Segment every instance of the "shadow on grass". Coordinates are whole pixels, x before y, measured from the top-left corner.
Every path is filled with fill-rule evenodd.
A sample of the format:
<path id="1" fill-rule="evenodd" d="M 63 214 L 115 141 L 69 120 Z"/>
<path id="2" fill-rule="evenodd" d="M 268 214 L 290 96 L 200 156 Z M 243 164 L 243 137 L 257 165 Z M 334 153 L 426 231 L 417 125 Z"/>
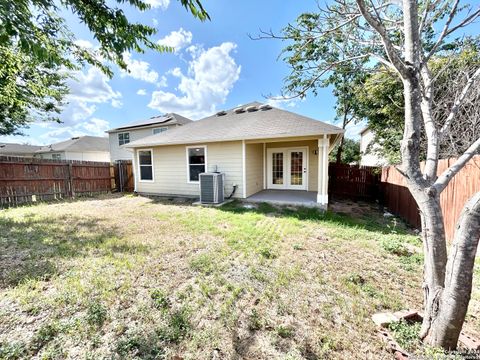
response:
<path id="1" fill-rule="evenodd" d="M 219 210 L 238 214 L 252 212 L 267 215 L 274 216 L 297 219 L 297 220 L 331 224 L 335 226 L 340 226 L 365 229 L 364 230 L 386 234 L 392 233 L 392 220 L 384 218 L 381 214 L 374 211 L 368 214 L 359 214 L 355 216 L 341 212 L 325 211 L 316 208 L 308 207 L 275 206 L 268 203 L 261 203 L 248 206 L 237 200 L 219 207 Z M 394 225 L 396 234 L 409 234 L 409 231 L 403 223 L 400 222 Z"/>
<path id="2" fill-rule="evenodd" d="M 103 256 L 118 253 L 132 253 L 149 251 L 143 246 L 133 246 L 122 242 L 119 228 L 103 223 L 102 219 L 79 217 L 68 215 L 52 217 L 45 217 L 28 214 L 18 219 L 13 219 L 5 217 L 0 217 L 0 288 L 16 285 L 27 279 L 47 279 L 58 273 L 59 260 L 66 258 L 80 258 L 88 256 Z"/>

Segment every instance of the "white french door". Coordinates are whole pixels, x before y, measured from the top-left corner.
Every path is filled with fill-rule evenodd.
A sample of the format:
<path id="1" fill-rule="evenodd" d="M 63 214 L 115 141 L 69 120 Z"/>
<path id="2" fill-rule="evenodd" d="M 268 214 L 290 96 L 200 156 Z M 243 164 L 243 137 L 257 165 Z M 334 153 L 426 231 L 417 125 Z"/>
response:
<path id="1" fill-rule="evenodd" d="M 308 169 L 307 164 L 308 148 L 269 148 L 267 151 L 267 189 L 282 189 L 303 190 L 307 190 Z"/>

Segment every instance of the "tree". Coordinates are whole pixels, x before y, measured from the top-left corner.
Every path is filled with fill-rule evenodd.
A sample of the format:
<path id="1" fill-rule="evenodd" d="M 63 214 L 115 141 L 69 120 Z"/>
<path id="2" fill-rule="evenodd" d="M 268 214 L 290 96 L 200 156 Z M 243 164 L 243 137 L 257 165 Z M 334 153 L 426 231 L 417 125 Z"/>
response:
<path id="1" fill-rule="evenodd" d="M 458 173 L 480 148 L 480 138 L 475 139 L 449 168 L 438 175 L 439 149 L 446 138 L 463 136 L 456 127 L 457 121 L 465 105 L 478 114 L 479 103 L 466 103 L 472 91 L 479 88 L 480 66 L 467 69 L 457 76 L 462 79 L 462 83 L 451 83 L 455 96 L 445 103 L 448 109 L 438 112 L 434 102 L 434 92 L 438 83 L 438 77 L 432 75 L 431 59 L 440 55 L 446 59 L 462 51 L 461 42 L 452 47 L 450 40 L 455 33 L 472 23 L 480 17 L 480 8 L 460 4 L 460 0 L 421 0 L 390 1 L 386 0 L 335 0 L 325 9 L 319 9 L 316 27 L 298 35 L 328 39 L 330 46 L 345 49 L 342 63 L 365 59 L 364 68 L 372 72 L 380 63 L 395 73 L 402 83 L 404 102 L 404 129 L 400 147 L 402 162 L 397 168 L 405 178 L 409 189 L 417 203 L 421 217 L 424 252 L 424 278 L 423 285 L 425 314 L 420 336 L 426 343 L 448 349 L 456 348 L 460 332 L 464 322 L 471 294 L 474 262 L 480 236 L 480 193 L 475 194 L 467 203 L 458 222 L 450 254 L 448 258 L 444 221 L 440 204 L 440 195 L 454 176 Z M 318 76 L 338 67 L 339 63 L 331 61 L 328 50 L 318 66 Z M 421 141 L 423 135 L 426 145 L 422 155 Z M 426 159 L 424 168 L 420 162 L 422 157 Z"/>
<path id="2" fill-rule="evenodd" d="M 331 45 L 335 43 L 335 33 L 321 37 L 316 35 L 326 29 L 328 25 L 319 22 L 318 14 L 306 13 L 297 17 L 296 24 L 286 26 L 281 36 L 275 35 L 272 31 L 263 33 L 254 39 L 274 38 L 292 41 L 282 50 L 283 61 L 289 65 L 291 72 L 284 80 L 284 86 L 282 90 L 282 98 L 304 98 L 309 92 L 317 96 L 318 89 L 331 86 L 333 94 L 337 99 L 335 107 L 336 113 L 336 120 L 340 122 L 343 130 L 351 123 L 359 120 L 356 116 L 356 102 L 352 101 L 355 97 L 354 93 L 356 86 L 364 82 L 366 74 L 363 70 L 365 59 L 359 58 L 350 62 L 345 61 L 346 48 Z M 345 139 L 341 138 L 339 145 L 335 148 L 337 164 L 341 162 Z M 357 47 L 356 43 L 344 44 L 343 47 L 349 47 L 348 52 L 354 52 Z M 335 70 L 332 73 L 330 64 L 335 64 Z"/>
<path id="3" fill-rule="evenodd" d="M 67 89 L 64 81 L 71 71 L 87 64 L 98 67 L 109 76 L 113 75 L 110 64 L 117 64 L 121 69 L 128 70 L 123 57 L 125 52 L 133 51 L 140 52 L 151 49 L 161 52 L 172 51 L 169 47 L 156 44 L 150 37 L 156 33 L 156 28 L 141 24 L 130 22 L 125 13 L 123 7 L 130 6 L 141 11 L 147 11 L 151 6 L 141 0 L 90 1 L 76 0 L 16 0 L 14 1 L 0 1 L 0 53 L 3 57 L 0 66 L 0 135 L 16 134 L 20 128 L 37 119 L 59 121 L 57 116 Z M 73 13 L 91 32 L 99 44 L 98 50 L 86 48 L 80 45 L 60 14 L 67 11 Z M 183 6 L 200 20 L 210 19 L 199 0 L 180 0 Z"/>
<path id="4" fill-rule="evenodd" d="M 360 160 L 360 143 L 359 141 L 343 137 L 343 149 L 341 152 L 341 157 L 342 158 L 338 159 L 338 149 L 340 146 L 340 144 L 337 144 L 332 151 L 329 156 L 329 161 L 339 163 L 349 164 L 353 163 L 358 164 Z"/>
<path id="5" fill-rule="evenodd" d="M 366 119 L 369 127 L 375 135 L 373 143 L 379 145 L 371 150 L 395 165 L 401 161 L 400 144 L 404 128 L 404 106 L 403 87 L 402 83 L 396 74 L 381 64 L 374 73 L 368 75 L 363 83 L 355 86 L 352 92 L 353 100 L 356 104 L 356 117 Z M 433 118 L 441 127 L 452 105 L 452 101 L 456 98 L 459 85 L 464 85 L 466 80 L 465 74 L 480 66 L 480 37 L 463 39 L 462 52 L 449 57 L 437 56 L 429 61 L 433 77 L 437 78 L 433 98 L 433 108 L 436 114 Z M 462 110 L 458 112 L 455 124 L 458 130 L 450 132 L 450 136 L 440 143 L 439 156 L 445 158 L 460 156 L 472 142 L 480 136 L 480 118 L 476 104 L 480 101 L 480 89 L 476 88 L 470 91 L 462 105 Z M 425 154 L 426 140 L 422 133 L 420 155 Z M 462 136 L 453 136 L 460 133 Z"/>

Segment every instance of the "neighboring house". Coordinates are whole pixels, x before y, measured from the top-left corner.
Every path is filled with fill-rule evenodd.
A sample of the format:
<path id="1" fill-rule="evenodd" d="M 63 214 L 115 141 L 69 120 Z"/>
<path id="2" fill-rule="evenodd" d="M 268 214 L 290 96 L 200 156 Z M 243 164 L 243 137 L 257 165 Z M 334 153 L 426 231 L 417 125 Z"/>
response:
<path id="1" fill-rule="evenodd" d="M 301 190 L 288 193 L 293 196 L 305 195 L 308 191 L 316 205 L 326 206 L 328 202 L 328 153 L 340 139 L 344 130 L 332 125 L 290 112 L 255 102 L 231 110 L 218 112 L 217 114 L 162 133 L 131 142 L 124 146 L 133 149 L 134 157 L 135 190 L 140 193 L 162 195 L 199 196 L 199 174 L 203 172 L 219 171 L 225 174 L 225 191 L 228 196 L 236 185 L 235 198 L 247 198 L 266 189 L 274 189 L 276 193 L 287 194 L 287 190 Z"/>
<path id="2" fill-rule="evenodd" d="M 387 165 L 388 161 L 382 157 L 375 154 L 374 151 L 379 146 L 373 143 L 369 149 L 369 145 L 374 141 L 374 133 L 366 126 L 360 133 L 361 138 L 360 139 L 360 150 L 361 156 L 360 165 L 365 166 L 380 166 Z"/>
<path id="3" fill-rule="evenodd" d="M 25 157 L 33 157 L 36 151 L 40 149 L 42 147 L 38 146 L 29 145 L 10 143 L 4 143 L 0 142 L 0 155 L 10 156 Z"/>
<path id="4" fill-rule="evenodd" d="M 45 159 L 64 160 L 96 161 L 99 162 L 110 162 L 110 158 L 108 138 L 104 137 L 84 136 L 79 137 L 74 137 L 68 140 L 45 146 L 43 146 L 35 152 L 35 156 Z"/>
<path id="5" fill-rule="evenodd" d="M 150 119 L 134 122 L 115 129 L 108 130 L 111 159 L 112 163 L 119 160 L 132 160 L 132 152 L 126 149 L 123 145 L 145 137 L 163 132 L 175 127 L 181 126 L 193 121 L 175 113 L 170 113 L 165 115 L 152 117 Z"/>

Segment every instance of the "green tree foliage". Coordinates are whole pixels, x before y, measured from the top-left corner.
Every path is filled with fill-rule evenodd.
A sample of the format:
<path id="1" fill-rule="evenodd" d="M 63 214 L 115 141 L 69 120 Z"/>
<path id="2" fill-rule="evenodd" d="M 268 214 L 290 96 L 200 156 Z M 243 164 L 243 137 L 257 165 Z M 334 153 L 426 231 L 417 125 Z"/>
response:
<path id="1" fill-rule="evenodd" d="M 128 70 L 123 58 L 123 53 L 132 51 L 141 53 L 148 49 L 163 52 L 174 51 L 171 48 L 156 44 L 151 37 L 157 32 L 153 27 L 139 23 L 130 22 L 125 13 L 125 8 L 131 7 L 143 12 L 151 7 L 142 0 L 97 0 L 93 1 L 75 0 L 18 0 L 12 1 L 0 0 L 0 54 L 2 58 L 0 65 L 0 135 L 19 133 L 19 129 L 36 120 L 60 121 L 56 115 L 60 112 L 63 98 L 67 91 L 65 80 L 72 70 L 78 69 L 87 64 L 98 67 L 109 76 L 114 75 L 109 64 L 117 64 L 121 69 Z M 61 14 L 71 12 L 81 23 L 85 24 L 99 44 L 98 49 L 87 49 L 79 44 Z M 199 0 L 179 0 L 185 8 L 202 21 L 210 18 Z"/>
<path id="2" fill-rule="evenodd" d="M 326 22 L 322 22 L 321 15 L 317 13 L 304 13 L 297 18 L 294 24 L 290 24 L 283 29 L 281 38 L 291 41 L 282 51 L 283 60 L 289 65 L 291 72 L 285 79 L 283 90 L 285 96 L 304 98 L 309 91 L 317 97 L 319 88 L 331 87 L 336 100 L 335 108 L 336 112 L 336 120 L 344 130 L 349 124 L 358 120 L 356 116 L 357 109 L 354 92 L 357 85 L 363 84 L 366 74 L 364 70 L 365 59 L 360 57 L 351 61 L 346 61 L 346 53 L 352 53 L 357 51 L 356 43 L 344 43 L 340 44 L 334 32 L 320 38 L 318 34 L 328 28 L 330 24 Z M 336 162 L 342 162 L 343 139 L 335 150 Z M 267 36 L 275 36 L 272 34 L 267 32 Z M 334 71 L 331 64 L 336 64 Z"/>
<path id="3" fill-rule="evenodd" d="M 368 126 L 374 134 L 373 144 L 380 145 L 375 149 L 367 149 L 387 159 L 391 163 L 401 163 L 400 143 L 403 137 L 404 121 L 404 108 L 403 85 L 396 73 L 380 65 L 375 71 L 368 75 L 363 84 L 357 84 L 351 93 L 352 99 L 356 104 L 356 115 L 367 120 Z M 438 126 L 442 126 L 455 99 L 459 88 L 480 64 L 480 38 L 467 38 L 463 40 L 461 53 L 445 56 L 437 56 L 430 61 L 431 72 L 435 80 L 434 97 L 434 118 Z M 472 141 L 480 137 L 480 120 L 474 108 L 476 103 L 480 101 L 479 92 L 474 90 L 463 104 L 456 126 L 458 131 L 452 131 L 450 135 L 440 146 L 440 156 L 444 158 L 458 156 L 462 154 Z M 425 155 L 426 142 L 422 134 L 421 145 L 422 149 L 421 153 Z"/>
<path id="4" fill-rule="evenodd" d="M 347 138 L 343 138 L 343 149 L 341 153 L 340 163 L 349 164 L 358 164 L 360 160 L 360 143 L 359 141 Z M 332 151 L 329 156 L 329 162 L 338 162 L 337 155 L 337 151 L 340 145 L 341 144 L 337 144 Z"/>

